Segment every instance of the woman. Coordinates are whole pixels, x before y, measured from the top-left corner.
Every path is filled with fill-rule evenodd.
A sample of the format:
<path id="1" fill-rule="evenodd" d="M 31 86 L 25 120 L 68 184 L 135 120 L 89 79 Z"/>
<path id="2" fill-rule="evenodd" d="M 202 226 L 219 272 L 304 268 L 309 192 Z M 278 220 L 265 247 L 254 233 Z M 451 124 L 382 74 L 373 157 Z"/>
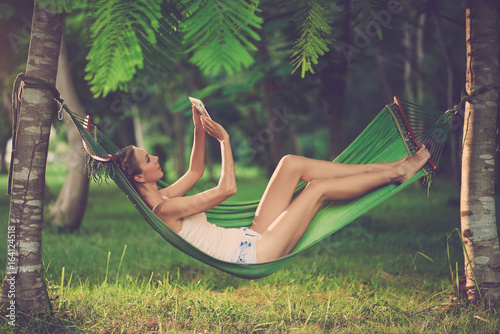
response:
<path id="1" fill-rule="evenodd" d="M 371 191 L 391 183 L 403 183 L 420 170 L 431 156 L 424 146 L 411 158 L 406 157 L 394 162 L 363 165 L 347 164 L 316 160 L 298 156 L 288 155 L 282 158 L 272 176 L 262 197 L 250 228 L 234 229 L 226 229 L 207 222 L 205 212 L 233 196 L 237 192 L 233 158 L 228 134 L 222 126 L 211 119 L 202 117 L 193 105 L 194 139 L 189 170 L 176 182 L 170 186 L 159 190 L 156 182 L 164 175 L 156 157 L 149 155 L 145 150 L 131 146 L 123 149 L 113 157 L 144 201 L 163 222 L 189 242 L 203 251 L 222 260 L 243 263 L 256 263 L 274 260 L 291 253 L 304 234 L 313 218 L 325 201 L 349 200 L 362 196 Z M 221 174 L 217 186 L 196 195 L 184 196 L 189 189 L 197 182 L 204 172 L 204 158 L 205 132 L 219 141 L 222 159 Z M 299 179 L 309 183 L 293 202 L 292 197 Z"/>

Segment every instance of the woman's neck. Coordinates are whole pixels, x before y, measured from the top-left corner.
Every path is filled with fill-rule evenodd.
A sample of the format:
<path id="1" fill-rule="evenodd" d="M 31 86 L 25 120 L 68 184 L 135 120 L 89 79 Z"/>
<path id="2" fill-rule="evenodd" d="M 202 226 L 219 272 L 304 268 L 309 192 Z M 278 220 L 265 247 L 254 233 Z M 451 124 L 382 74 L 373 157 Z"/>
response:
<path id="1" fill-rule="evenodd" d="M 145 203 L 151 208 L 163 199 L 163 198 L 156 184 L 157 183 L 149 183 L 151 184 L 146 184 L 142 185 L 142 184 L 137 187 L 137 191 Z"/>

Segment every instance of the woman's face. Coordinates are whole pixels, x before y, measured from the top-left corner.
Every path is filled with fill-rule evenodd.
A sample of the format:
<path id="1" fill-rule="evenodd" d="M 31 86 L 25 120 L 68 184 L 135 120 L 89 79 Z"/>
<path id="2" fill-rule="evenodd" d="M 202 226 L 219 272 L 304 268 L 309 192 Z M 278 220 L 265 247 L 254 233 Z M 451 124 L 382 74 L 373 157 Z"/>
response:
<path id="1" fill-rule="evenodd" d="M 151 156 L 143 149 L 135 147 L 134 150 L 135 158 L 142 172 L 141 174 L 136 175 L 136 181 L 141 182 L 155 182 L 162 178 L 164 174 L 162 173 L 161 167 L 158 163 L 159 158 L 156 156 Z M 137 180 L 138 175 L 140 179 Z"/>

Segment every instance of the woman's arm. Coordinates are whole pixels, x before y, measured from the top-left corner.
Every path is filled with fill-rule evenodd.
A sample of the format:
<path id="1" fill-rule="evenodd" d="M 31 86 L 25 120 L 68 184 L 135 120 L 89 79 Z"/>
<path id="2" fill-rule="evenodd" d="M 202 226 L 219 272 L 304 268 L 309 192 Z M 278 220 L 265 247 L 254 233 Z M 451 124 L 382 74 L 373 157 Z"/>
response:
<path id="1" fill-rule="evenodd" d="M 203 176 L 205 166 L 204 162 L 205 156 L 205 129 L 204 129 L 200 119 L 201 116 L 194 105 L 193 107 L 192 105 L 194 129 L 194 137 L 190 160 L 190 165 L 188 171 L 180 178 L 176 182 L 160 191 L 161 194 L 170 198 L 182 196 Z"/>
<path id="2" fill-rule="evenodd" d="M 219 140 L 221 151 L 221 175 L 217 186 L 198 194 L 191 196 L 170 198 L 170 200 L 162 202 L 157 208 L 156 213 L 163 221 L 170 225 L 169 222 L 174 223 L 186 217 L 202 212 L 206 211 L 223 202 L 235 194 L 237 190 L 233 157 L 229 140 L 229 136 L 222 126 L 212 120 L 204 118 L 203 123 L 206 130 L 210 135 Z"/>
<path id="3" fill-rule="evenodd" d="M 221 151 L 221 175 L 219 181 L 218 187 L 234 195 L 236 193 L 237 189 L 235 174 L 234 162 L 229 138 L 228 134 L 222 126 L 210 119 L 203 118 L 203 124 L 207 132 L 213 137 L 219 140 Z"/>

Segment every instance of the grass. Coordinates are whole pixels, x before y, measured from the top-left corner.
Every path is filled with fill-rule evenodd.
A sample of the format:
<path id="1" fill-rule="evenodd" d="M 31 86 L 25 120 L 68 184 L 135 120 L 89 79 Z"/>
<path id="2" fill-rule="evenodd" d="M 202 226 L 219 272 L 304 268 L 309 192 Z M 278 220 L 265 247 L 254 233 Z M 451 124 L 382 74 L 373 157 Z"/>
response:
<path id="1" fill-rule="evenodd" d="M 429 200 L 424 188 L 410 187 L 327 239 L 271 276 L 258 280 L 244 280 L 227 275 L 187 257 L 168 244 L 146 224 L 115 185 L 92 185 L 87 212 L 80 231 L 70 234 L 53 227 L 45 228 L 43 234 L 43 254 L 45 277 L 54 317 L 18 315 L 19 332 L 30 333 L 185 333 L 237 332 L 348 333 L 498 333 L 500 326 L 499 312 L 468 303 L 456 296 L 453 284 L 456 263 L 462 268 L 463 258 L 458 237 L 450 237 L 451 259 L 446 255 L 447 238 L 460 223 L 457 189 L 451 184 L 439 180 L 434 182 Z M 240 179 L 239 199 L 256 199 L 265 188 L 265 179 Z M 47 180 L 52 193 L 57 193 L 63 182 L 63 166 L 50 165 Z M 5 232 L 8 219 L 9 197 L 1 196 L 0 201 L 0 228 Z M 0 275 L 5 273 L 6 233 L 0 236 Z M 0 332 L 13 331 L 5 321 L 0 323 Z M 0 176 L 0 191 L 5 193 L 6 177 Z"/>

